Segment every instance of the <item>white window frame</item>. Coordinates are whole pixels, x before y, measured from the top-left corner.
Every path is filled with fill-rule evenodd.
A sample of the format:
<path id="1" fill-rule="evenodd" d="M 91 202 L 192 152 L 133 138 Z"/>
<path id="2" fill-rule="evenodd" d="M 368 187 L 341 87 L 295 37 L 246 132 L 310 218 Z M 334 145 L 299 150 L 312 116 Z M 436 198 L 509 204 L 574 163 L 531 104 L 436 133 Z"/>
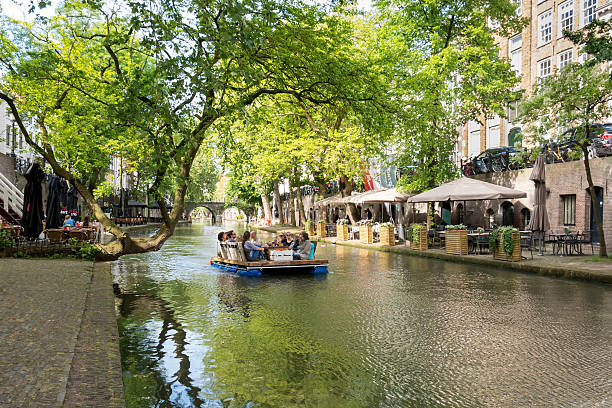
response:
<path id="1" fill-rule="evenodd" d="M 486 145 L 486 149 L 500 146 L 500 117 L 496 113 L 493 117 L 487 120 Z"/>
<path id="2" fill-rule="evenodd" d="M 596 12 L 597 6 L 597 0 L 581 0 L 581 26 L 585 26 L 592 21 L 597 18 Z"/>
<path id="3" fill-rule="evenodd" d="M 552 24 L 553 18 L 552 8 L 538 15 L 538 47 L 540 47 L 550 43 L 552 40 Z"/>
<path id="4" fill-rule="evenodd" d="M 537 70 L 537 77 L 540 81 L 546 78 L 551 75 L 552 75 L 552 57 L 548 57 L 538 61 Z M 544 75 L 543 74 L 543 67 L 546 62 L 548 66 L 547 70 L 549 71 Z"/>
<path id="5" fill-rule="evenodd" d="M 509 39 L 509 57 L 511 68 L 520 75 L 522 72 L 522 35 L 520 34 L 516 36 Z"/>
<path id="6" fill-rule="evenodd" d="M 563 30 L 565 29 L 572 32 L 574 25 L 574 18 L 573 14 L 574 10 L 574 0 L 569 0 L 559 5 L 558 12 L 558 37 L 563 37 Z"/>
<path id="7" fill-rule="evenodd" d="M 512 0 L 512 2 L 517 4 L 516 15 L 518 16 L 522 16 L 522 0 Z"/>
<path id="8" fill-rule="evenodd" d="M 559 53 L 558 55 L 558 59 L 557 66 L 560 71 L 562 69 L 573 62 L 573 49 L 570 48 Z"/>

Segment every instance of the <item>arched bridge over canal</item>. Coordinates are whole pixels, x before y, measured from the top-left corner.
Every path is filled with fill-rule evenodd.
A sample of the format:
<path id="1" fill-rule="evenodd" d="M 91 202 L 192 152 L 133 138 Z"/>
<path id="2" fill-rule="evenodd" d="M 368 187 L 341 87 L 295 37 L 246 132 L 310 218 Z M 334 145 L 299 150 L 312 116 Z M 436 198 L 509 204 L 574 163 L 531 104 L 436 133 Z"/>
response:
<path id="1" fill-rule="evenodd" d="M 212 221 L 213 223 L 217 221 L 217 219 L 221 219 L 225 210 L 225 202 L 214 201 L 196 202 L 192 202 L 186 201 L 184 204 L 184 211 L 187 216 L 190 216 L 191 214 L 196 208 L 203 207 L 209 210 L 212 215 Z"/>

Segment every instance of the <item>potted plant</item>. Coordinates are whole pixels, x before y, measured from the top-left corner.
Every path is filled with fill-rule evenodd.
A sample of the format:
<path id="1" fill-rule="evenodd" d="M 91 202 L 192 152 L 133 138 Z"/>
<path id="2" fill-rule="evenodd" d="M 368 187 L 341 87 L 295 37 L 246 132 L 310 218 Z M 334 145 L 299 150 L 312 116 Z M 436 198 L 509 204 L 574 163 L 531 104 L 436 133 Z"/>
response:
<path id="1" fill-rule="evenodd" d="M 349 239 L 349 230 L 348 225 L 349 227 L 349 221 L 346 219 L 339 219 L 337 222 L 337 240 L 341 240 L 344 241 Z"/>
<path id="2" fill-rule="evenodd" d="M 323 238 L 326 237 L 326 224 L 324 220 L 320 220 L 317 222 L 316 229 L 316 234 L 319 238 Z"/>
<path id="3" fill-rule="evenodd" d="M 379 231 L 380 241 L 381 245 L 386 245 L 391 246 L 395 245 L 395 229 L 393 224 L 389 222 L 384 223 L 379 223 Z"/>
<path id="4" fill-rule="evenodd" d="M 416 250 L 428 250 L 427 235 L 427 227 L 423 224 L 413 224 L 408 227 L 407 232 L 407 238 L 410 242 L 410 248 Z"/>
<path id="5" fill-rule="evenodd" d="M 445 251 L 447 254 L 460 255 L 468 255 L 468 241 L 467 230 L 466 226 L 462 224 L 457 225 L 449 225 L 446 227 L 445 242 Z"/>
<path id="6" fill-rule="evenodd" d="M 495 229 L 491 232 L 489 240 L 490 245 L 490 249 L 493 253 L 494 259 L 503 260 L 513 262 L 517 262 L 521 260 L 520 234 L 518 230 L 510 226 L 503 226 Z"/>
<path id="7" fill-rule="evenodd" d="M 304 227 L 305 231 L 310 235 L 314 236 L 315 234 L 315 223 L 312 221 L 306 221 Z"/>
<path id="8" fill-rule="evenodd" d="M 373 241 L 372 220 L 368 219 L 363 220 L 359 221 L 359 238 L 361 243 L 366 243 L 370 244 L 374 242 Z"/>

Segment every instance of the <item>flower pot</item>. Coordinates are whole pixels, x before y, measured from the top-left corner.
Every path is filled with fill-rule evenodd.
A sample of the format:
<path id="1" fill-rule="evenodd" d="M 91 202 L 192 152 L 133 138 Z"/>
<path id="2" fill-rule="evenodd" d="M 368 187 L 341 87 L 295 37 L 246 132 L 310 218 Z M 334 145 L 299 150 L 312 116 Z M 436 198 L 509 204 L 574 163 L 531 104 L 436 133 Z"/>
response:
<path id="1" fill-rule="evenodd" d="M 373 235 L 372 226 L 370 225 L 360 225 L 359 230 L 359 238 L 361 243 L 365 243 L 369 244 L 373 243 Z"/>
<path id="2" fill-rule="evenodd" d="M 384 245 L 391 246 L 395 245 L 395 240 L 394 227 L 392 226 L 382 226 L 379 231 L 380 237 L 380 241 L 381 245 Z"/>
<path id="3" fill-rule="evenodd" d="M 505 253 L 503 246 L 503 237 L 500 233 L 497 251 L 493 255 L 494 259 L 512 262 L 517 262 L 521 260 L 520 234 L 518 232 L 512 234 L 513 250 L 511 254 Z"/>
<path id="4" fill-rule="evenodd" d="M 425 229 L 419 229 L 418 232 L 418 240 L 412 241 L 410 244 L 410 248 L 414 250 L 426 250 L 428 249 L 427 234 L 427 230 Z"/>
<path id="5" fill-rule="evenodd" d="M 341 241 L 345 241 L 349 239 L 348 231 L 349 233 L 348 225 L 341 224 L 337 224 L 337 240 Z"/>
<path id="6" fill-rule="evenodd" d="M 447 254 L 460 255 L 468 255 L 468 241 L 467 230 L 447 230 L 445 236 L 445 251 Z"/>
<path id="7" fill-rule="evenodd" d="M 326 237 L 326 224 L 324 223 L 317 223 L 316 228 L 316 234 L 319 238 L 323 238 Z"/>

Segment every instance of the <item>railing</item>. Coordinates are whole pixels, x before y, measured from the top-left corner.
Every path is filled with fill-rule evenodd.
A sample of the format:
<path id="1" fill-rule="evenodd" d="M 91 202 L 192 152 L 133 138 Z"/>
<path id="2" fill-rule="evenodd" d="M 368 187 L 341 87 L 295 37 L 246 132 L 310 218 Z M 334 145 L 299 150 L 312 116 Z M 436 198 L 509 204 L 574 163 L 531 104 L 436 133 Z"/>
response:
<path id="1" fill-rule="evenodd" d="M 0 197 L 3 201 L 4 210 L 8 212 L 9 208 L 20 217 L 22 217 L 23 202 L 24 200 L 23 193 L 7 179 L 4 175 L 0 173 Z"/>

